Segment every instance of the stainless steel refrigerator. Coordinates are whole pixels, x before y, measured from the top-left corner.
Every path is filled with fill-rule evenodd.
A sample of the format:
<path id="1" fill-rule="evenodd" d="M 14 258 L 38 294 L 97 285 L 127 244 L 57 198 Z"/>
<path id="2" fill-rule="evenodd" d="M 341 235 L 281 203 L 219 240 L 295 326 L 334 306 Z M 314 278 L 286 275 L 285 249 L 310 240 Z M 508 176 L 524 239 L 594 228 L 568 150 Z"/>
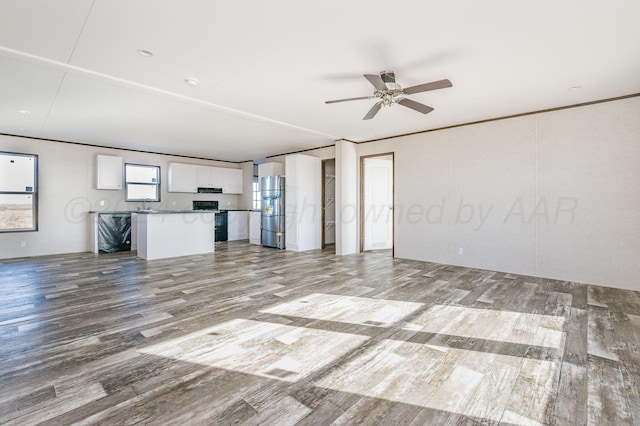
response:
<path id="1" fill-rule="evenodd" d="M 261 219 L 261 245 L 269 247 L 274 247 L 278 249 L 285 249 L 285 185 L 283 176 L 266 176 L 261 179 L 262 210 Z"/>

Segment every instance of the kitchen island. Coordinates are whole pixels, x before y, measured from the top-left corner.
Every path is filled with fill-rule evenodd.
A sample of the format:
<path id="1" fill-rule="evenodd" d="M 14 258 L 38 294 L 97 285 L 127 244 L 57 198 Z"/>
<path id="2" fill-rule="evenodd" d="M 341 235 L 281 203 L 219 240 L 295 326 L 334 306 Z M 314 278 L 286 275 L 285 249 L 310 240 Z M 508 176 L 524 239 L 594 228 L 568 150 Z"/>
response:
<path id="1" fill-rule="evenodd" d="M 137 224 L 137 246 L 138 256 L 146 260 L 150 260 L 214 252 L 214 211 L 144 211 L 138 211 Z"/>

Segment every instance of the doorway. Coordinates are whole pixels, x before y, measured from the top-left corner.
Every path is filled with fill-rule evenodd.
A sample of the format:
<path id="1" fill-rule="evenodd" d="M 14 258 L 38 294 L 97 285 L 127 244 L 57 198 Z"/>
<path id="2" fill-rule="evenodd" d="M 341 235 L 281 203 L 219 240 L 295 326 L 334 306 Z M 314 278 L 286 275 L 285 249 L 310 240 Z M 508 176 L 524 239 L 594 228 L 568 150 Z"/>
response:
<path id="1" fill-rule="evenodd" d="M 322 173 L 323 177 L 322 192 L 323 207 L 322 212 L 322 248 L 334 247 L 336 238 L 335 225 L 335 159 L 329 159 L 322 162 Z"/>
<path id="2" fill-rule="evenodd" d="M 360 213 L 360 251 L 381 250 L 390 250 L 393 256 L 393 241 L 394 237 L 393 230 L 394 217 L 393 213 L 394 199 L 394 158 L 393 153 L 387 153 L 370 156 L 361 156 L 360 173 L 361 188 Z"/>

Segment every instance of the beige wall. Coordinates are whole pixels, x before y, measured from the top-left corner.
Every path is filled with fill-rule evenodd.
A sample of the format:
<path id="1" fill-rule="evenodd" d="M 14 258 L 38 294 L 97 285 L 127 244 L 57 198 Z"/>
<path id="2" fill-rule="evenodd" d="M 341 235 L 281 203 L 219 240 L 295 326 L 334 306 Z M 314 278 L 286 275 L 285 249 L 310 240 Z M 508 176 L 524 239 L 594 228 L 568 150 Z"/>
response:
<path id="1" fill-rule="evenodd" d="M 157 165 L 161 166 L 161 202 L 151 204 L 156 209 L 191 209 L 193 200 L 206 199 L 219 200 L 221 208 L 245 208 L 244 195 L 204 194 L 183 194 L 166 192 L 168 163 L 176 162 L 235 168 L 241 168 L 241 164 L 192 159 L 172 156 L 86 146 L 5 136 L 0 135 L 0 151 L 17 152 L 38 155 L 39 163 L 38 173 L 39 177 L 38 207 L 39 229 L 35 232 L 0 233 L 0 259 L 8 258 L 88 251 L 88 210 L 135 210 L 142 203 L 124 203 L 124 191 L 102 190 L 95 189 L 96 155 L 101 154 L 122 156 L 125 162 Z M 27 245 L 22 247 L 22 241 Z"/>
<path id="2" fill-rule="evenodd" d="M 396 204 L 395 255 L 401 257 L 640 290 L 640 115 L 640 97 L 472 125 L 398 138 L 394 140 L 396 175 L 395 197 Z M 359 156 L 366 145 L 368 153 L 390 151 L 386 140 L 386 145 L 377 147 L 376 143 L 359 145 Z"/>

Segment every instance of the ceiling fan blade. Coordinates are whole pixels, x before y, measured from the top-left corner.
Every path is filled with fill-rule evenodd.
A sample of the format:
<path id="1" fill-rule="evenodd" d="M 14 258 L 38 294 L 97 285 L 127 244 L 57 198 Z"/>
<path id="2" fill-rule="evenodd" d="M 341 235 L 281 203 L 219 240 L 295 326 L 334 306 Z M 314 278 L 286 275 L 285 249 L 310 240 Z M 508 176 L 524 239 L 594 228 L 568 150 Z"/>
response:
<path id="1" fill-rule="evenodd" d="M 429 113 L 429 112 L 433 111 L 433 108 L 429 106 L 420 103 L 407 98 L 403 98 L 399 100 L 396 102 L 404 106 L 425 114 Z"/>
<path id="2" fill-rule="evenodd" d="M 411 94 L 433 90 L 445 88 L 452 87 L 452 83 L 447 79 L 441 80 L 409 87 L 402 90 L 406 94 Z"/>
<path id="3" fill-rule="evenodd" d="M 370 74 L 365 74 L 364 77 L 378 90 L 387 90 L 387 87 L 380 75 Z"/>
<path id="4" fill-rule="evenodd" d="M 362 97 L 358 97 L 341 99 L 335 100 L 325 101 L 326 104 L 329 104 L 343 102 L 358 100 L 371 99 L 376 98 L 373 96 L 366 96 Z"/>
<path id="5" fill-rule="evenodd" d="M 363 119 L 364 120 L 368 120 L 373 118 L 378 112 L 381 109 L 382 105 L 382 101 L 380 101 L 373 106 L 365 116 Z"/>

